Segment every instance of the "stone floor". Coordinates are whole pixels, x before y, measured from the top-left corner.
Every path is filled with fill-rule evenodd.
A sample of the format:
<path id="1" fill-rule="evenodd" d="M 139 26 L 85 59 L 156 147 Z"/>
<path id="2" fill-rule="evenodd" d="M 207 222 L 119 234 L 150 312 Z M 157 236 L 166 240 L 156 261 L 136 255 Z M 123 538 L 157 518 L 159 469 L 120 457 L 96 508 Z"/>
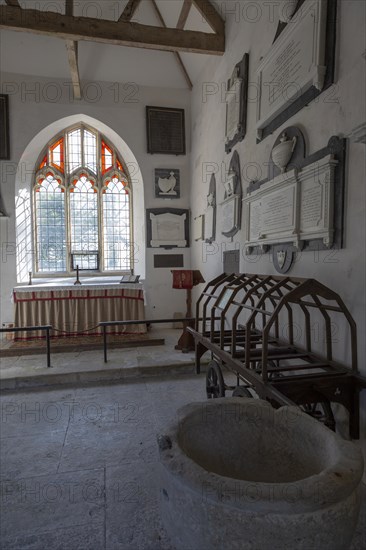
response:
<path id="1" fill-rule="evenodd" d="M 165 346 L 110 350 L 108 363 L 104 364 L 102 351 L 71 353 L 52 356 L 52 369 L 46 369 L 44 354 L 0 359 L 0 375 L 2 387 L 6 389 L 21 388 L 17 393 L 6 392 L 1 399 L 2 413 L 0 427 L 1 534 L 0 547 L 5 550 L 25 549 L 38 550 L 46 548 L 72 550 L 76 549 L 169 550 L 171 546 L 160 523 L 157 499 L 157 453 L 156 436 L 180 406 L 190 401 L 205 400 L 203 377 L 181 375 L 192 370 L 193 353 L 183 354 L 173 349 L 181 331 L 155 329 L 156 337 L 165 336 Z M 365 536 L 359 529 L 353 548 L 359 550 L 366 548 Z M 68 388 L 48 389 L 40 386 L 69 383 Z M 162 371 L 170 374 L 164 378 L 142 378 Z M 97 381 L 99 385 L 81 387 L 80 383 Z M 106 384 L 107 379 L 118 382 Z M 139 382 L 133 381 L 136 376 L 140 377 Z M 39 386 L 36 390 L 25 389 Z"/>
<path id="2" fill-rule="evenodd" d="M 205 400 L 204 376 L 182 376 L 146 379 L 136 382 L 48 390 L 5 392 L 1 397 L 0 451 L 1 455 L 1 533 L 0 548 L 4 550 L 173 550 L 160 522 L 157 491 L 157 475 L 158 457 L 156 434 L 163 433 L 166 422 L 175 415 L 178 408 L 188 402 Z M 366 550 L 366 491 L 364 491 L 363 508 L 352 550 Z"/>
<path id="3" fill-rule="evenodd" d="M 108 349 L 108 362 L 104 363 L 103 350 L 85 351 L 73 353 L 51 354 L 51 368 L 47 368 L 46 359 L 46 354 L 36 355 L 5 357 L 0 358 L 0 389 L 32 388 L 52 385 L 124 380 L 130 378 L 160 374 L 193 373 L 194 353 L 183 353 L 174 349 L 183 330 L 179 329 L 163 329 L 155 327 L 150 332 L 156 338 L 165 338 L 165 345 L 136 347 L 123 349 Z"/>

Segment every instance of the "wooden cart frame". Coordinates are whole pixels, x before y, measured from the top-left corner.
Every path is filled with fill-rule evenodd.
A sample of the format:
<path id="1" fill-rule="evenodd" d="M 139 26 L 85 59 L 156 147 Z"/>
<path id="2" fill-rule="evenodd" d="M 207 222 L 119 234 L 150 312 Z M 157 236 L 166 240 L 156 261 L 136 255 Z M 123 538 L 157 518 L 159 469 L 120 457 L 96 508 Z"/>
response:
<path id="1" fill-rule="evenodd" d="M 268 400 L 273 406 L 298 405 L 308 413 L 322 421 L 332 429 L 336 429 L 331 403 L 341 403 L 349 413 L 349 435 L 356 440 L 359 436 L 359 394 L 366 386 L 366 379 L 359 375 L 357 361 L 357 333 L 355 321 L 339 295 L 316 280 L 271 275 L 245 274 L 228 274 L 224 273 L 208 283 L 197 302 L 195 328 L 188 328 L 195 341 L 196 372 L 200 373 L 200 359 L 207 351 L 211 352 L 212 359 L 208 366 L 206 378 L 207 397 L 224 397 L 226 390 L 233 390 L 233 395 L 253 396 L 253 390 L 260 398 Z M 335 361 L 333 330 L 335 326 L 340 326 L 349 332 L 348 339 L 344 333 L 344 341 L 350 344 L 350 367 Z M 314 335 L 314 323 L 321 324 L 324 334 L 325 354 Z M 236 375 L 236 385 L 226 386 L 223 375 L 224 368 Z M 295 319 L 301 323 L 300 339 L 294 336 Z"/>

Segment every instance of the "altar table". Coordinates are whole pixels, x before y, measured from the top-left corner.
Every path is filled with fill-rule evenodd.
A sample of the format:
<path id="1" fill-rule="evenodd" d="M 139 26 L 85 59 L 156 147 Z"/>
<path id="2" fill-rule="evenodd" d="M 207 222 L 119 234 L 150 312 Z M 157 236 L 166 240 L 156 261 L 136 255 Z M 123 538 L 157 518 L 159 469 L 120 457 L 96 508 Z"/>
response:
<path id="1" fill-rule="evenodd" d="M 92 284 L 76 286 L 72 285 L 61 285 L 55 286 L 45 285 L 17 287 L 13 289 L 13 297 L 15 309 L 15 326 L 20 327 L 30 326 L 51 325 L 54 329 L 52 337 L 64 337 L 68 335 L 98 335 L 102 333 L 101 329 L 97 326 L 99 322 L 106 321 L 145 320 L 144 289 L 142 283 L 136 284 Z M 108 334 L 118 334 L 127 333 L 142 334 L 146 333 L 146 325 L 142 323 L 134 325 L 112 327 L 108 328 Z M 38 337 L 44 337 L 44 332 L 18 332 L 15 339 L 28 339 Z"/>

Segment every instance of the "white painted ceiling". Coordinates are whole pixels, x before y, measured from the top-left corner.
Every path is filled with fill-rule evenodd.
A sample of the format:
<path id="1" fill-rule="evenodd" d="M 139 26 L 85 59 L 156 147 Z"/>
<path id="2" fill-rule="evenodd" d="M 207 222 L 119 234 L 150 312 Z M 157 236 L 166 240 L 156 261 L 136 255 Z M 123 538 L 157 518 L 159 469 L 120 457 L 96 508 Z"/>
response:
<path id="1" fill-rule="evenodd" d="M 136 48 L 132 48 L 79 41 L 79 67 L 81 81 L 132 82 L 142 86 L 178 88 L 188 88 L 185 79 L 172 53 Z M 0 30 L 0 71 L 50 78 L 58 78 L 71 79 L 64 40 L 21 32 Z M 74 12 L 75 16 L 96 17 L 117 21 L 128 0 L 74 0 Z M 184 0 L 155 0 L 167 25 L 172 27 L 176 26 Z M 181 53 L 182 59 L 193 83 L 211 56 Z M 161 26 L 152 6 L 151 0 L 142 0 L 132 20 L 144 24 Z M 20 5 L 25 8 L 45 9 L 64 13 L 65 0 L 20 0 Z M 192 6 L 185 29 L 212 32 L 208 24 L 196 9 Z M 0 4 L 5 4 L 5 0 L 0 0 Z"/>

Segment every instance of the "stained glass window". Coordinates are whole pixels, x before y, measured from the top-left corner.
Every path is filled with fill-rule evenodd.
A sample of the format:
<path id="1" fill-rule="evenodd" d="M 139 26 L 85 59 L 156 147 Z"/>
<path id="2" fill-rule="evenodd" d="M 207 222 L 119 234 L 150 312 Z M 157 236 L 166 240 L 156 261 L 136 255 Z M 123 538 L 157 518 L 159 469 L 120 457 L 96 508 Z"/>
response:
<path id="1" fill-rule="evenodd" d="M 53 167 L 57 168 L 60 172 L 64 173 L 64 139 L 62 138 L 56 142 L 50 149 L 50 162 Z"/>
<path id="2" fill-rule="evenodd" d="M 131 272 L 133 267 L 131 259 L 131 218 L 130 207 L 131 189 L 123 163 L 114 147 L 105 140 L 97 131 L 80 125 L 64 132 L 53 140 L 42 153 L 38 165 L 34 190 L 34 199 L 36 248 L 37 252 L 35 269 L 36 273 L 72 272 L 78 264 L 80 269 L 113 272 Z"/>
<path id="3" fill-rule="evenodd" d="M 113 154 L 111 149 L 106 143 L 102 141 L 102 174 L 104 174 L 113 167 Z"/>

